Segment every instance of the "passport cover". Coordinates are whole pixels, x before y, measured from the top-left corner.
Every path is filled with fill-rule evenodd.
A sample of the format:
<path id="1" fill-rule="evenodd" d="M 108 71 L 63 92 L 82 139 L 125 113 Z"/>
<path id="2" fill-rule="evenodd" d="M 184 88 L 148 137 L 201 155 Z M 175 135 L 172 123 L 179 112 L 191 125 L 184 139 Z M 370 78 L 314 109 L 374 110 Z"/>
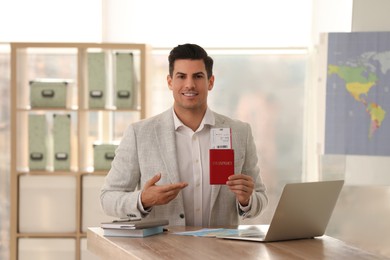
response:
<path id="1" fill-rule="evenodd" d="M 234 149 L 209 149 L 210 161 L 210 185 L 221 184 L 225 184 L 229 176 L 234 174 Z"/>

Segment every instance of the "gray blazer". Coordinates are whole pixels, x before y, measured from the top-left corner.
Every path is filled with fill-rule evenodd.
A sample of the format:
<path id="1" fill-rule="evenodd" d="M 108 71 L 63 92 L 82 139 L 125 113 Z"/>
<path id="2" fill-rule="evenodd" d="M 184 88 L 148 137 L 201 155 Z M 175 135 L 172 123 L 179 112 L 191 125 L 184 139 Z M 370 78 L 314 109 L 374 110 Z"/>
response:
<path id="1" fill-rule="evenodd" d="M 140 190 L 151 177 L 160 172 L 162 176 L 158 184 L 166 184 L 180 182 L 176 152 L 174 123 L 173 121 L 172 108 L 158 115 L 132 124 L 126 130 L 118 148 L 110 170 L 101 191 L 101 205 L 106 214 L 117 217 L 125 217 L 130 214 L 137 217 L 144 217 L 136 206 Z M 232 133 L 232 143 L 235 159 L 235 173 L 242 173 L 252 176 L 255 182 L 255 186 L 250 210 L 244 214 L 240 211 L 234 194 L 224 185 L 213 185 L 211 195 L 211 208 L 209 226 L 219 226 L 237 225 L 239 218 L 248 218 L 257 216 L 268 203 L 265 188 L 260 177 L 256 149 L 251 130 L 249 124 L 234 120 L 222 115 L 215 113 L 215 128 L 231 127 Z M 166 205 L 154 206 L 148 217 L 157 218 L 165 218 L 169 220 L 170 225 L 185 225 L 184 206 L 182 194 L 180 192 L 177 197 Z"/>

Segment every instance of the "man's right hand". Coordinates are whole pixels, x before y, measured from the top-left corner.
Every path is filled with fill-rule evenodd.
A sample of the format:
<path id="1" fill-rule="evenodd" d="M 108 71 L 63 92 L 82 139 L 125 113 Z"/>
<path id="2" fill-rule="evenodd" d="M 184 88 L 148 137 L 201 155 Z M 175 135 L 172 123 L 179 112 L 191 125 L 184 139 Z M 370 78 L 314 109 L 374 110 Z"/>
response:
<path id="1" fill-rule="evenodd" d="M 141 194 L 141 201 L 144 208 L 148 208 L 157 205 L 162 205 L 168 203 L 176 197 L 180 191 L 188 185 L 188 183 L 183 182 L 171 184 L 163 185 L 155 185 L 161 178 L 161 173 L 158 173 L 146 182 Z"/>

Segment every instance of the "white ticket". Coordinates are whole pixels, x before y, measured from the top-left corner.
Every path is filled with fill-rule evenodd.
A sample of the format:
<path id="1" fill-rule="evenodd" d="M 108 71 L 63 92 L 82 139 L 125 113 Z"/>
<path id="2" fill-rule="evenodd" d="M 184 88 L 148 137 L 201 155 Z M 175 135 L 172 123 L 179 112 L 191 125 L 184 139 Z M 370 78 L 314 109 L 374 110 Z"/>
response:
<path id="1" fill-rule="evenodd" d="M 211 144 L 210 149 L 231 149 L 232 145 L 231 144 L 231 129 L 229 128 L 211 128 L 210 133 Z"/>

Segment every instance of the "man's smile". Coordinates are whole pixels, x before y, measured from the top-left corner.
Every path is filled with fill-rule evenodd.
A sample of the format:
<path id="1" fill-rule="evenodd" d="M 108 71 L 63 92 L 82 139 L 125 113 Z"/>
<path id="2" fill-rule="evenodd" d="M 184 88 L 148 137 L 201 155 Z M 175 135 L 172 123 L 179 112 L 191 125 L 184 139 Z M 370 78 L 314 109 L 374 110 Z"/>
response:
<path id="1" fill-rule="evenodd" d="M 198 95 L 198 93 L 196 92 L 184 92 L 181 94 L 187 97 L 193 97 Z"/>

